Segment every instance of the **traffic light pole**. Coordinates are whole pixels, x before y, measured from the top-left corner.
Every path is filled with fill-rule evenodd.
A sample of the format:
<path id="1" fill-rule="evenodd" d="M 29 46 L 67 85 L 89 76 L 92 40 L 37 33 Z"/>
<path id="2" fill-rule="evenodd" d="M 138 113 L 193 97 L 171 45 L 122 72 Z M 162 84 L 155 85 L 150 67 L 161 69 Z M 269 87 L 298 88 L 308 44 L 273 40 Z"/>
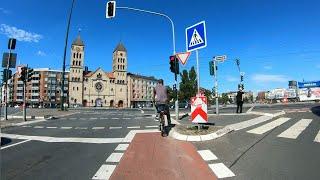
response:
<path id="1" fill-rule="evenodd" d="M 136 11 L 147 13 L 164 17 L 170 21 L 172 29 L 172 33 L 173 47 L 173 55 L 177 54 L 176 53 L 175 44 L 175 33 L 174 24 L 172 20 L 168 15 L 161 13 L 141 9 L 128 7 L 116 7 L 116 9 L 124 9 Z M 176 98 L 177 98 L 175 102 L 175 106 L 176 120 L 180 119 L 179 118 L 179 114 L 178 99 L 178 93 L 175 95 L 177 95 Z M 175 73 L 175 82 L 177 90 L 178 90 L 178 87 L 177 76 Z"/>
<path id="2" fill-rule="evenodd" d="M 24 121 L 28 121 L 26 119 L 26 79 L 27 78 L 25 78 L 23 82 L 23 117 Z M 28 70 L 28 64 L 27 66 L 27 70 Z M 26 77 L 26 75 L 27 74 L 23 75 Z M 27 73 L 27 71 L 25 71 L 25 73 Z"/>
<path id="3" fill-rule="evenodd" d="M 8 98 L 8 82 L 9 70 L 9 66 L 11 55 L 11 49 L 10 47 L 9 52 L 7 63 L 6 70 L 5 85 L 5 89 L 4 93 L 5 93 L 4 99 L 5 103 L 4 114 L 4 120 L 8 120 L 7 115 Z"/>
<path id="4" fill-rule="evenodd" d="M 216 60 L 213 60 L 214 66 L 215 83 L 215 95 L 216 109 L 216 113 L 218 116 L 219 112 L 219 108 L 218 95 L 218 86 L 217 75 Z"/>

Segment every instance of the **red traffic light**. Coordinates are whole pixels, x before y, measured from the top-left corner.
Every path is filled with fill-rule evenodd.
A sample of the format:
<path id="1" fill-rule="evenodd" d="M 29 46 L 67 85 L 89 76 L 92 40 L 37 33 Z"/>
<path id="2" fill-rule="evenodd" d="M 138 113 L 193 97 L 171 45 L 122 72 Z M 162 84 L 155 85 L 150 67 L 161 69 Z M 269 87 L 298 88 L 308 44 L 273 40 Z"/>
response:
<path id="1" fill-rule="evenodd" d="M 169 60 L 170 58 L 170 61 L 175 61 L 176 56 L 175 58 L 175 56 L 170 56 Z"/>

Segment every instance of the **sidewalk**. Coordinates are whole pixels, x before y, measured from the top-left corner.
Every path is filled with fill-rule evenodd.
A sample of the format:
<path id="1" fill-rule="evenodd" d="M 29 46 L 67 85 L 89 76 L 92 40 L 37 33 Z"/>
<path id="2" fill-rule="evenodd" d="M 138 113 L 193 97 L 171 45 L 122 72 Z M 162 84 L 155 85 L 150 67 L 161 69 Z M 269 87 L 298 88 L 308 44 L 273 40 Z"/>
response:
<path id="1" fill-rule="evenodd" d="M 207 164 L 198 153 L 196 149 L 191 143 L 175 140 L 168 137 L 161 137 L 160 133 L 142 133 L 136 135 L 121 160 L 119 165 L 117 166 L 110 179 L 113 180 L 161 180 L 165 179 L 170 180 L 179 180 L 183 179 L 185 180 L 208 179 L 213 180 L 217 178 Z"/>

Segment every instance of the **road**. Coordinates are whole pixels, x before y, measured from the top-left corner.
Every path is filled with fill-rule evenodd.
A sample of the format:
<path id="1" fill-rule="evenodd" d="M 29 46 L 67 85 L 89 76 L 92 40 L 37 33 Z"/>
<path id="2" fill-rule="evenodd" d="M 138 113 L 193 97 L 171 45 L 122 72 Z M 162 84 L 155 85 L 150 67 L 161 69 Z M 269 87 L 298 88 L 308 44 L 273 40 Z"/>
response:
<path id="1" fill-rule="evenodd" d="M 149 173 L 157 174 L 164 171 L 174 179 L 189 179 L 190 173 L 198 177 L 206 177 L 212 179 L 224 176 L 228 179 L 319 179 L 320 175 L 317 171 L 320 164 L 320 108 L 319 104 L 308 104 L 292 105 L 284 105 L 255 107 L 250 110 L 272 113 L 279 111 L 286 111 L 286 114 L 274 118 L 270 117 L 261 123 L 229 133 L 217 139 L 203 142 L 194 142 L 185 144 L 170 137 L 162 138 L 157 134 L 158 122 L 151 116 L 155 110 L 146 110 L 129 109 L 119 110 L 83 110 L 71 115 L 52 120 L 1 129 L 2 135 L 1 150 L 1 179 L 28 179 L 96 179 L 109 177 L 116 179 L 130 175 L 132 166 L 147 168 L 151 179 L 158 179 Z M 221 126 L 242 122 L 261 117 L 260 115 L 246 114 L 233 114 L 233 108 L 225 108 L 221 111 L 227 115 L 218 116 L 214 115 L 209 116 L 209 120 Z M 155 158 L 161 165 L 161 160 L 166 160 L 173 168 L 163 169 L 156 167 L 157 163 L 153 163 Z M 209 151 L 217 157 L 207 160 L 201 155 L 200 151 Z M 193 166 L 200 166 L 204 168 L 202 175 L 189 169 Z M 223 165 L 224 169 L 217 171 L 213 165 Z M 172 158 L 159 158 L 164 154 Z M 135 137 L 136 132 L 142 132 L 140 136 Z M 182 123 L 189 118 L 178 121 Z M 179 157 L 188 159 L 174 159 Z M 174 151 L 167 150 L 173 147 Z M 188 109 L 182 112 L 188 113 Z"/>

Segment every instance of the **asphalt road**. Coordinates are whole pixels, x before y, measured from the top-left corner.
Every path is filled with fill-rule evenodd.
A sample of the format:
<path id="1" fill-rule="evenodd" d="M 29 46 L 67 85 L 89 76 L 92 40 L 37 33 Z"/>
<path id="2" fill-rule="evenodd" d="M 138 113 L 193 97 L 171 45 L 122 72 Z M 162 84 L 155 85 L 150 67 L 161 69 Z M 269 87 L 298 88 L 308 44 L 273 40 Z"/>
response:
<path id="1" fill-rule="evenodd" d="M 87 109 L 63 118 L 14 127 L 2 128 L 1 132 L 12 138 L 1 138 L 1 179 L 27 180 L 42 179 L 92 179 L 109 157 L 122 142 L 119 138 L 122 139 L 128 136 L 133 130 L 148 130 L 157 129 L 158 123 L 152 117 L 154 110 L 140 110 L 136 109 L 124 110 L 93 110 Z M 210 141 L 194 143 L 198 150 L 210 150 L 219 158 L 208 163 L 222 162 L 236 175 L 229 179 L 320 179 L 318 171 L 320 164 L 320 134 L 320 107 L 318 103 L 310 105 L 280 105 L 270 111 L 269 106 L 252 109 L 267 112 L 285 110 L 286 114 L 256 125 L 230 133 L 220 138 Z M 256 118 L 258 116 L 246 114 L 240 115 L 210 116 L 209 120 L 220 126 L 237 123 Z M 288 130 L 287 136 L 299 135 L 293 138 L 278 136 Z M 234 108 L 223 108 L 224 113 L 232 113 Z M 283 123 L 279 125 L 278 118 L 286 119 Z M 271 125 L 263 126 L 270 123 Z"/>
<path id="2" fill-rule="evenodd" d="M 139 111 L 107 111 L 86 111 L 67 117 L 19 127 L 13 127 L 2 129 L 2 133 L 9 134 L 15 134 L 40 137 L 69 138 L 81 138 L 86 141 L 84 143 L 78 142 L 54 142 L 30 141 L 10 147 L 9 146 L 19 142 L 23 142 L 25 140 L 7 139 L 2 139 L 1 152 L 1 179 L 28 179 L 32 180 L 37 179 L 91 179 L 100 167 L 114 150 L 119 143 L 101 143 L 103 144 L 92 143 L 84 138 L 124 138 L 131 130 L 144 129 L 157 129 L 158 122 L 154 121 L 153 117 L 144 115 Z"/>
<path id="3" fill-rule="evenodd" d="M 306 179 L 311 180 L 316 179 L 320 179 L 319 169 L 320 165 L 320 106 L 316 107 L 313 104 L 313 112 L 292 112 L 265 122 L 237 131 L 235 131 L 215 140 L 207 142 L 194 143 L 198 148 L 203 150 L 207 149 L 211 151 L 219 158 L 211 163 L 222 162 L 236 175 L 227 179 L 242 179 L 240 180 L 257 179 L 261 180 L 268 179 Z M 275 127 L 272 127 L 279 118 L 287 118 L 287 121 Z"/>

